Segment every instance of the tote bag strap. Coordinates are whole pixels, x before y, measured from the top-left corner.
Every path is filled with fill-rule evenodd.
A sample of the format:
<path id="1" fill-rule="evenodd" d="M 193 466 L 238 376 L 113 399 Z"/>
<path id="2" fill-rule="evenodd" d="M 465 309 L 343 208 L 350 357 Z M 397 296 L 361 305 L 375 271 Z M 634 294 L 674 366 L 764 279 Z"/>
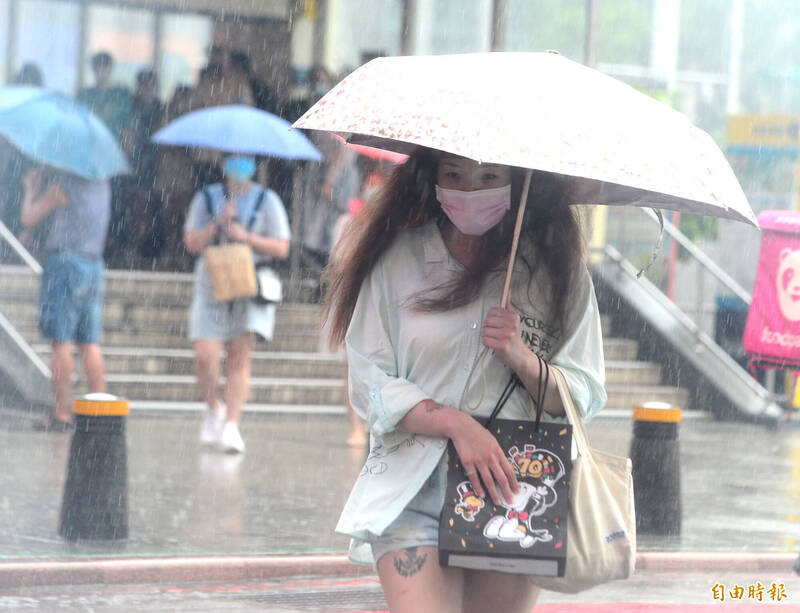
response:
<path id="1" fill-rule="evenodd" d="M 579 455 L 586 456 L 591 455 L 588 435 L 583 417 L 575 407 L 563 374 L 558 367 L 551 366 L 552 374 L 557 384 L 560 395 L 568 420 L 573 427 L 573 434 Z"/>

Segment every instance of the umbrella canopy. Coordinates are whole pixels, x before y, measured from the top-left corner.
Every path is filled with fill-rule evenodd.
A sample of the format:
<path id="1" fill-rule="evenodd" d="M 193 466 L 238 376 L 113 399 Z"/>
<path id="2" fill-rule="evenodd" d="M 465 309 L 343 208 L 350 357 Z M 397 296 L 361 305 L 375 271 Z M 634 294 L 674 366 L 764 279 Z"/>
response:
<path id="1" fill-rule="evenodd" d="M 128 172 L 130 168 L 127 160 L 115 138 L 103 122 L 81 103 L 59 93 L 35 87 L 8 86 L 0 88 L 0 135 L 25 155 L 37 161 L 91 180 L 97 180 Z"/>
<path id="2" fill-rule="evenodd" d="M 417 146 L 425 146 L 481 161 L 557 173 L 572 178 L 573 203 L 646 206 L 680 210 L 758 224 L 740 185 L 723 154 L 708 134 L 692 125 L 685 116 L 617 80 L 554 53 L 487 53 L 444 56 L 414 56 L 375 59 L 350 74 L 314 105 L 293 126 L 337 132 L 349 142 L 407 153 Z"/>
<path id="3" fill-rule="evenodd" d="M 312 143 L 300 132 L 291 130 L 291 125 L 283 119 L 265 111 L 242 105 L 227 105 L 198 110 L 179 117 L 155 133 L 152 138 L 153 142 L 166 145 L 207 148 L 225 152 L 258 155 L 265 155 L 293 159 L 319 161 L 323 158 Z"/>

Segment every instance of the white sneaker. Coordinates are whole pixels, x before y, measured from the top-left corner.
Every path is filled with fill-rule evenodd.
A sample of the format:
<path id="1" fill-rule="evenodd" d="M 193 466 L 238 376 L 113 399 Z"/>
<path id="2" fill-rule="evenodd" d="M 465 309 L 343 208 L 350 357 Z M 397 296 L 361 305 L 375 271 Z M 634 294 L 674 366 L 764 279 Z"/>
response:
<path id="1" fill-rule="evenodd" d="M 221 450 L 226 453 L 244 453 L 245 449 L 245 445 L 240 433 L 237 422 L 226 422 L 223 429 L 219 442 Z"/>
<path id="2" fill-rule="evenodd" d="M 219 443 L 222 435 L 226 416 L 226 408 L 224 404 L 220 404 L 217 411 L 206 409 L 201 429 L 200 438 L 201 444 L 206 445 L 215 445 Z"/>

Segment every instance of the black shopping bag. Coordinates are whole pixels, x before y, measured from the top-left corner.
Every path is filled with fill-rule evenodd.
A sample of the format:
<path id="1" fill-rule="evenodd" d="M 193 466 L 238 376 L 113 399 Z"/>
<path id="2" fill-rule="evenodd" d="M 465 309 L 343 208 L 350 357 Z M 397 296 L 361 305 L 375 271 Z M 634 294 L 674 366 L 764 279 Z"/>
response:
<path id="1" fill-rule="evenodd" d="M 445 502 L 440 516 L 439 537 L 440 565 L 520 574 L 561 577 L 565 574 L 569 478 L 571 466 L 572 426 L 567 424 L 494 419 L 489 427 L 514 468 L 521 491 L 505 504 L 496 507 L 488 496 L 484 499 L 477 498 L 451 441 L 448 448 L 449 460 Z"/>

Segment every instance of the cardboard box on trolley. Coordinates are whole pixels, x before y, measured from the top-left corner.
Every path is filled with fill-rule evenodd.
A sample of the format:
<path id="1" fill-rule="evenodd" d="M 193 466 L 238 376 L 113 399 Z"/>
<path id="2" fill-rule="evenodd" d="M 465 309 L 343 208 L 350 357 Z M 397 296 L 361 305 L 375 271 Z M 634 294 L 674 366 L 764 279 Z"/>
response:
<path id="1" fill-rule="evenodd" d="M 762 231 L 762 239 L 757 274 L 743 339 L 744 350 L 750 355 L 751 364 L 764 368 L 771 368 L 800 370 L 800 211 L 779 210 L 762 212 L 757 218 Z"/>

